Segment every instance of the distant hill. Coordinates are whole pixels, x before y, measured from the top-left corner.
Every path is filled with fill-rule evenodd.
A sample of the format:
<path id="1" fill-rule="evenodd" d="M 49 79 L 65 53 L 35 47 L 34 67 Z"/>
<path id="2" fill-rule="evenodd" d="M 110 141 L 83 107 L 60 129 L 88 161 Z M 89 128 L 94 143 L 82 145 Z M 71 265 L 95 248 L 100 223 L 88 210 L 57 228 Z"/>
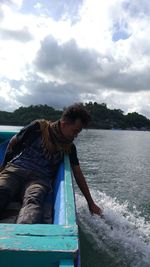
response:
<path id="1" fill-rule="evenodd" d="M 91 127 L 93 128 L 104 129 L 122 129 L 141 130 L 150 130 L 150 120 L 146 118 L 146 117 L 142 115 L 137 113 L 138 112 L 129 113 L 126 115 L 122 114 L 125 113 L 120 109 L 112 109 L 114 110 L 109 109 L 105 103 L 99 104 L 95 102 L 94 103 L 90 102 L 85 104 L 86 107 L 89 111 L 91 113 L 92 119 Z"/>
<path id="2" fill-rule="evenodd" d="M 62 111 L 56 110 L 53 108 L 46 105 L 32 105 L 28 107 L 21 107 L 16 110 L 13 112 L 8 112 L 0 111 L 0 125 L 12 125 L 23 126 L 28 124 L 32 121 L 36 119 L 41 119 L 54 120 L 52 121 L 59 119 L 62 113 Z"/>
<path id="3" fill-rule="evenodd" d="M 118 109 L 112 109 L 114 110 L 109 109 L 105 103 L 101 103 L 101 104 L 89 102 L 84 105 L 90 113 L 92 118 L 89 128 L 102 129 L 120 129 L 143 130 L 150 130 L 150 120 L 144 116 L 135 112 L 124 115 L 122 110 Z M 63 111 L 53 109 L 55 108 L 46 105 L 32 105 L 28 107 L 21 107 L 13 112 L 0 111 L 0 125 L 13 125 L 22 126 L 26 125 L 32 121 L 36 119 L 45 119 L 54 121 L 59 119 Z"/>

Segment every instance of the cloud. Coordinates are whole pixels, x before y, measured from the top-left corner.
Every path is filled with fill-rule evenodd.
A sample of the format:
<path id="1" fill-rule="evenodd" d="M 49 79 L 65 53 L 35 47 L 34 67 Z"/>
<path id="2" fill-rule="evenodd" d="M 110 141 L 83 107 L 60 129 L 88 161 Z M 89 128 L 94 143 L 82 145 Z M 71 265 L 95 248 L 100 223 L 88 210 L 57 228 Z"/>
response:
<path id="1" fill-rule="evenodd" d="M 0 5 L 0 23 L 2 21 L 4 16 L 3 11 Z"/>
<path id="2" fill-rule="evenodd" d="M 123 7 L 126 11 L 127 12 L 129 13 L 131 17 L 137 17 L 135 18 L 140 17 L 140 18 L 144 17 L 144 19 L 147 15 L 149 18 L 150 11 L 149 0 L 143 0 L 142 3 L 142 5 L 140 1 L 135 1 L 125 0 L 127 1 L 123 1 Z"/>
<path id="3" fill-rule="evenodd" d="M 77 1 L 71 0 L 70 1 L 64 0 L 60 0 L 50 1 L 44 0 L 40 2 L 42 3 L 37 2 L 34 6 L 35 11 L 40 12 L 52 18 L 56 21 L 65 20 L 69 19 L 73 23 L 74 23 L 79 19 L 78 16 L 78 12 L 83 2 L 83 0 L 75 0 Z"/>
<path id="4" fill-rule="evenodd" d="M 9 5 L 14 5 L 18 7 L 21 7 L 23 0 L 1 0 L 0 5 L 4 5 L 2 4 Z"/>
<path id="5" fill-rule="evenodd" d="M 56 82 L 45 82 L 44 79 L 34 74 L 29 74 L 27 79 L 23 81 L 11 80 L 9 82 L 10 86 L 15 90 L 16 101 L 18 102 L 18 105 L 25 106 L 33 104 L 33 98 L 34 100 L 34 104 L 38 105 L 39 104 L 45 104 L 58 108 L 62 108 L 65 106 L 67 106 L 73 102 L 79 102 L 81 101 L 79 88 L 78 88 L 73 85 L 68 83 L 68 84 L 63 85 Z"/>
<path id="6" fill-rule="evenodd" d="M 150 78 L 149 74 L 150 68 L 136 69 L 132 69 L 133 65 L 132 59 L 125 58 L 117 60 L 112 56 L 107 55 L 103 55 L 91 49 L 84 49 L 77 46 L 75 39 L 60 45 L 52 36 L 48 36 L 42 41 L 40 50 L 38 51 L 37 56 L 34 62 L 37 70 L 43 74 L 53 76 L 54 79 L 60 79 L 64 83 L 68 81 L 76 85 L 81 87 L 81 89 L 87 87 L 88 91 L 90 87 L 91 92 L 97 89 L 102 90 L 106 88 L 108 90 L 114 90 L 124 92 L 134 92 L 146 90 L 150 90 L 149 83 L 150 85 Z"/>
<path id="7" fill-rule="evenodd" d="M 13 110 L 20 106 L 20 104 L 17 100 L 17 94 L 16 94 L 18 90 L 15 88 L 11 86 L 11 81 L 7 80 L 2 80 L 0 83 L 0 110 L 9 111 Z"/>
<path id="8" fill-rule="evenodd" d="M 29 31 L 27 27 L 22 28 L 24 29 L 18 30 L 2 29 L 1 28 L 0 35 L 1 39 L 6 40 L 13 40 L 17 41 L 25 43 L 23 42 L 27 42 L 30 41 L 34 38 L 33 37 Z"/>
<path id="9" fill-rule="evenodd" d="M 45 38 L 45 40 L 41 42 L 41 47 L 34 62 L 36 68 L 41 72 L 46 75 L 51 74 L 56 78 L 60 79 L 65 82 L 67 81 L 72 82 L 76 84 L 80 84 L 85 81 L 90 79 L 90 75 L 92 75 L 92 72 L 96 71 L 97 68 L 101 68 L 100 64 L 96 62 L 98 57 L 99 56 L 97 52 L 84 49 L 78 47 L 74 39 L 68 42 L 60 44 L 51 36 Z"/>
<path id="10" fill-rule="evenodd" d="M 38 1 L 32 0 L 29 6 L 27 1 L 16 0 L 14 1 L 1 1 L 0 8 L 0 12 L 2 16 L 1 31 L 0 58 L 1 80 L 0 84 L 7 83 L 5 97 L 8 109 L 19 105 L 40 104 L 47 104 L 59 107 L 78 101 L 89 101 L 106 102 L 109 107 L 122 109 L 126 112 L 131 111 L 145 112 L 145 114 L 149 114 L 150 106 L 144 99 L 149 99 L 150 93 L 150 79 L 149 75 L 150 67 L 150 35 L 149 18 L 150 10 L 148 1 L 110 0 L 101 1 L 94 0 L 94 5 L 91 0 L 77 1 L 47 1 L 49 0 Z M 10 104 L 8 96 L 11 96 L 11 106 Z"/>

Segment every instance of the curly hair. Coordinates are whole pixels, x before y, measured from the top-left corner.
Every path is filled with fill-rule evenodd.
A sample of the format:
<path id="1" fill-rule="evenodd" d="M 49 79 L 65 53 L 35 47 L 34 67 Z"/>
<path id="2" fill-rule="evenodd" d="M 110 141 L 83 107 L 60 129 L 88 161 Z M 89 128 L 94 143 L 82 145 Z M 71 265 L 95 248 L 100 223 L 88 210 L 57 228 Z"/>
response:
<path id="1" fill-rule="evenodd" d="M 86 127 L 90 121 L 91 119 L 91 117 L 89 113 L 83 105 L 82 103 L 76 103 L 66 108 L 63 113 L 61 117 L 62 120 L 67 121 L 71 123 L 73 123 L 78 119 L 80 119 L 84 127 Z"/>

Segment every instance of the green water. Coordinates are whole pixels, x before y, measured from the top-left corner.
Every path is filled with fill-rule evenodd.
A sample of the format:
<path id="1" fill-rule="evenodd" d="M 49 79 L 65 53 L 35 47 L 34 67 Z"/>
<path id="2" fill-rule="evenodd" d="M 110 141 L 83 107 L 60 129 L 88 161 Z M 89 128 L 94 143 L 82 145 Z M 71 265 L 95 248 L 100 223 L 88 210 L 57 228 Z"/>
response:
<path id="1" fill-rule="evenodd" d="M 86 203 L 84 199 L 76 187 L 78 217 L 80 228 L 80 232 L 81 262 L 83 267 L 146 267 L 150 267 L 150 176 L 150 132 L 128 131 L 87 130 L 79 136 L 76 142 L 79 157 L 82 169 L 85 175 L 93 197 L 98 204 L 104 208 L 105 221 L 100 221 L 99 217 L 93 218 L 88 211 Z"/>

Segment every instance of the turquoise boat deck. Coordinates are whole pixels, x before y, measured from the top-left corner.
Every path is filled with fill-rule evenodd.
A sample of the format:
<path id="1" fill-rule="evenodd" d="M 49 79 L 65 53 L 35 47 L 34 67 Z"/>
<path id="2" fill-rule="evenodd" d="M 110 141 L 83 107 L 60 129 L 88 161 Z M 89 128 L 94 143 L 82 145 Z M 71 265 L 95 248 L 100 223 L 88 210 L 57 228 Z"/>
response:
<path id="1" fill-rule="evenodd" d="M 76 216 L 74 195 L 69 157 L 65 154 L 64 160 L 59 169 L 54 190 L 54 219 L 53 224 L 32 224 L 34 225 L 24 224 L 0 223 L 0 266 L 3 267 L 32 267 L 68 267 L 79 266 L 78 247 L 78 227 L 76 223 Z M 16 132 L 0 132 L 0 138 L 7 139 L 11 138 Z M 0 161 L 2 162 L 5 149 L 7 145 L 6 141 L 0 145 Z"/>

